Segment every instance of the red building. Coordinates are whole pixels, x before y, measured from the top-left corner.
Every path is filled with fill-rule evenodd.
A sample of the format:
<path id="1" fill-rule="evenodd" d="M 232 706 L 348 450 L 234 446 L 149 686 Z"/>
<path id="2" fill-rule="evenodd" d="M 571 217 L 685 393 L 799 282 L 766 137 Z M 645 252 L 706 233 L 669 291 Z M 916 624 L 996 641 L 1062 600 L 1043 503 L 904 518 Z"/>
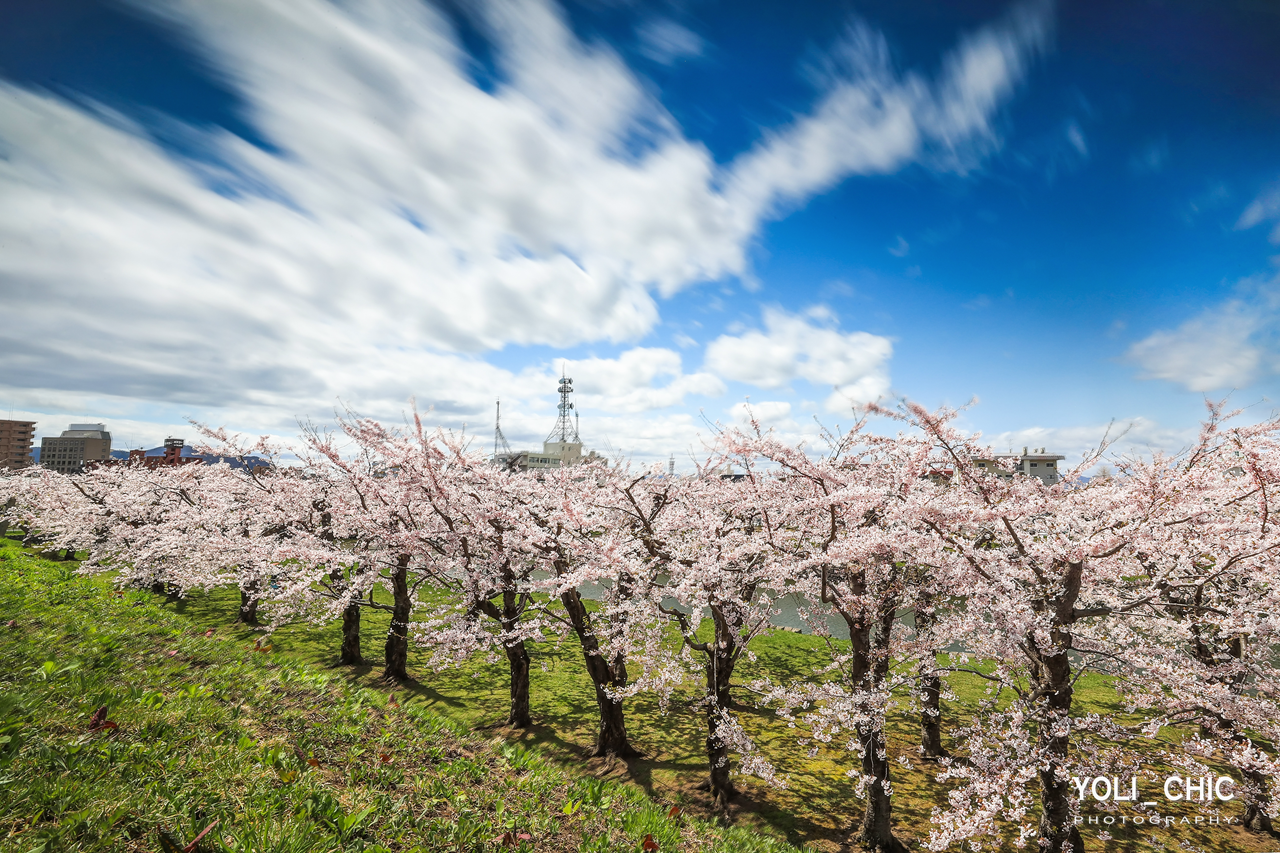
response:
<path id="1" fill-rule="evenodd" d="M 28 467 L 33 464 L 32 449 L 36 422 L 9 420 L 0 420 L 0 469 L 19 469 Z"/>

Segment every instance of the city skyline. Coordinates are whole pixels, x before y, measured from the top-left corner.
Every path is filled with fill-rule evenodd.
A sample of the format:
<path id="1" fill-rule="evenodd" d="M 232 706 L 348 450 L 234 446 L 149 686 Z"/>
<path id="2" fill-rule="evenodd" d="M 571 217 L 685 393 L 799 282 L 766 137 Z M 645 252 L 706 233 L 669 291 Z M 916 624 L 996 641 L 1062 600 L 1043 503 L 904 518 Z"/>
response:
<path id="1" fill-rule="evenodd" d="M 320 0 L 84 3 L 23 1 L 0 10 L 0 329 L 0 408 L 52 435 L 70 421 L 105 421 L 122 442 L 151 447 L 170 435 L 194 437 L 185 417 L 246 432 L 294 436 L 298 419 L 327 423 L 336 406 L 395 421 L 416 401 L 434 423 L 469 431 L 482 451 L 491 444 L 496 398 L 512 447 L 536 447 L 554 419 L 558 376 L 573 376 L 586 446 L 650 463 L 685 462 L 716 423 L 741 423 L 746 397 L 763 422 L 796 439 L 850 421 L 852 404 L 905 396 L 931 406 L 981 399 L 961 420 L 997 447 L 1045 446 L 1073 461 L 1115 421 L 1127 448 L 1175 450 L 1194 439 L 1205 397 L 1231 396 L 1251 420 L 1271 413 L 1280 365 L 1280 69 L 1280 12 L 1264 5 L 1137 2 L 1100 7 L 1030 2 L 749 4 L 379 0 L 338 6 Z"/>

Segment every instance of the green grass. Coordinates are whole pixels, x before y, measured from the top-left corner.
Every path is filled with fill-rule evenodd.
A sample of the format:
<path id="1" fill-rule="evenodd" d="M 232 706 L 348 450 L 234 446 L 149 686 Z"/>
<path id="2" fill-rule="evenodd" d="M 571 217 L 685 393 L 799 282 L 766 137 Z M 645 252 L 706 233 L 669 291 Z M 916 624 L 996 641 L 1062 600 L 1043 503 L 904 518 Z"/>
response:
<path id="1" fill-rule="evenodd" d="M 677 813 L 637 788 L 566 771 L 519 745 L 477 733 L 415 701 L 393 706 L 385 695 L 280 653 L 255 651 L 238 633 L 218 629 L 208 636 L 186 616 L 166 611 L 149 592 L 113 592 L 106 581 L 75 576 L 75 563 L 52 563 L 24 555 L 9 541 L 0 546 L 0 624 L 0 662 L 0 851 L 160 851 L 162 830 L 183 846 L 214 821 L 199 850 L 271 851 L 638 850 L 648 834 L 664 849 L 778 852 L 794 849 L 778 841 Z M 114 728 L 90 730 L 95 710 L 103 707 Z"/>
<path id="2" fill-rule="evenodd" d="M 0 808 L 0 830 L 24 841 L 0 849 L 29 851 L 75 813 L 99 828 L 110 818 L 138 833 L 134 848 L 97 841 L 47 849 L 155 849 L 155 823 L 182 828 L 187 841 L 215 815 L 228 849 L 454 849 L 474 849 L 456 827 L 479 827 L 472 841 L 499 837 L 508 825 L 530 832 L 537 850 L 637 850 L 637 827 L 662 830 L 661 849 L 773 850 L 802 845 L 825 851 L 838 849 L 862 810 L 847 774 L 853 756 L 828 748 L 811 757 L 792 731 L 767 712 L 742 711 L 743 725 L 790 781 L 785 791 L 740 778 L 744 795 L 732 811 L 733 834 L 721 837 L 709 822 L 665 818 L 672 803 L 691 815 L 705 814 L 704 719 L 687 706 L 694 685 L 662 714 L 653 698 L 643 696 L 627 701 L 629 734 L 645 757 L 628 763 L 583 759 L 594 738 L 595 703 L 577 643 L 548 641 L 533 648 L 532 706 L 536 725 L 526 732 L 500 729 L 508 704 L 506 662 L 472 661 L 458 669 L 432 673 L 412 650 L 409 669 L 416 681 L 391 690 L 377 681 L 387 615 L 365 611 L 362 629 L 366 667 L 337 667 L 338 625 L 292 624 L 272 632 L 269 655 L 251 651 L 263 633 L 235 623 L 239 594 L 230 588 L 171 601 L 146 593 L 113 594 L 106 579 L 72 579 L 70 565 L 29 560 L 10 543 L 0 567 L 5 620 L 13 613 L 40 613 L 41 626 L 0 633 L 4 672 L 14 673 L 26 720 L 60 749 L 77 745 L 92 709 L 106 703 L 121 727 L 110 739 L 129 737 L 154 716 L 170 725 L 130 750 L 187 756 L 172 770 L 193 787 L 191 796 L 156 770 L 152 794 L 100 758 L 61 772 L 53 786 L 80 786 L 80 798 L 35 820 L 37 805 L 32 739 L 6 771 L 1 802 L 22 788 L 28 800 Z M 1104 843 L 1086 831 L 1087 851 L 1181 850 L 1184 842 L 1202 851 L 1280 851 L 1280 845 L 1233 827 L 1112 831 L 1117 840 Z M 753 643 L 758 661 L 741 665 L 737 680 L 804 677 L 829 657 L 825 642 L 813 637 L 777 632 Z M 917 761 L 913 769 L 894 768 L 896 833 L 916 849 L 928 834 L 931 810 L 946 801 L 934 767 Z M 947 727 L 985 698 L 986 681 L 961 673 L 948 680 L 957 701 L 943 703 Z M 1123 710 L 1105 677 L 1085 676 L 1077 685 L 1078 712 Z M 889 719 L 890 754 L 916 758 L 916 722 L 899 713 Z M 336 798 L 347 819 L 374 808 L 347 836 L 307 798 L 318 791 Z M 614 805 L 563 817 L 564 805 L 606 784 Z M 99 669 L 85 664 L 101 641 L 116 645 L 98 685 L 76 681 Z M 526 749 L 550 761 L 535 773 L 515 774 L 505 748 L 523 762 Z M 390 766 L 373 760 L 392 742 L 401 744 Z M 180 714 L 207 717 L 196 738 Z M 10 576 L 18 565 L 38 584 L 15 584 Z M 458 750 L 456 758 L 421 761 L 441 749 Z M 115 793 L 91 794 L 97 773 Z M 278 833 L 278 843 L 235 833 Z M 81 698 L 64 708 L 51 691 Z M 208 776 L 183 776 L 193 765 L 208 767 Z M 320 762 L 318 770 L 299 762 L 297 751 Z M 52 659 L 48 681 L 32 671 Z M 401 772 L 390 789 L 377 774 Z M 402 710 L 387 712 L 389 693 L 395 694 Z M 210 696 L 183 695 L 193 684 Z M 115 812 L 114 800 L 131 804 L 125 812 Z"/>

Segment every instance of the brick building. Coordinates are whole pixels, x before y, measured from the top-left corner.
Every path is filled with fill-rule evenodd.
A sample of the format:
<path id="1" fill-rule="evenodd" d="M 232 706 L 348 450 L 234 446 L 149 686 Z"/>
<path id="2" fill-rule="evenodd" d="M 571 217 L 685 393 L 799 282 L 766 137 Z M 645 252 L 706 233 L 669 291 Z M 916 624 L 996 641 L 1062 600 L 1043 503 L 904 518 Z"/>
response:
<path id="1" fill-rule="evenodd" d="M 36 422 L 9 420 L 0 420 L 0 469 L 20 469 L 33 465 L 32 450 Z"/>

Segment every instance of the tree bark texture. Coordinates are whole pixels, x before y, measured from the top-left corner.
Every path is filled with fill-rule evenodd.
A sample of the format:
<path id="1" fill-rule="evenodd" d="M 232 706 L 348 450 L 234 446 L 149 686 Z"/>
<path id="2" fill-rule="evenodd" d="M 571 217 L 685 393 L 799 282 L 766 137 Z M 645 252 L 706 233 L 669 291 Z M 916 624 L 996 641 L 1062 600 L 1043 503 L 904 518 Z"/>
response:
<path id="1" fill-rule="evenodd" d="M 941 678 L 929 668 L 922 671 L 919 681 L 922 707 L 921 712 L 921 742 L 925 759 L 935 759 L 948 756 L 949 753 L 942 744 L 941 735 L 942 731 L 941 702 Z"/>
<path id="2" fill-rule="evenodd" d="M 510 674 L 510 708 L 507 725 L 518 728 L 526 728 L 532 724 L 530 705 L 530 675 L 531 661 L 525 642 L 521 640 L 503 645 L 508 659 Z"/>
<path id="3" fill-rule="evenodd" d="M 382 677 L 384 681 L 393 682 L 408 681 L 407 666 L 408 630 L 411 614 L 411 598 L 408 587 L 408 567 L 411 556 L 406 554 L 398 557 L 396 566 L 391 569 L 393 596 L 392 620 L 388 630 L 385 646 L 385 665 Z"/>
<path id="4" fill-rule="evenodd" d="M 887 742 L 882 722 L 877 717 L 875 722 L 857 724 L 856 731 L 861 750 L 860 763 L 864 778 L 870 777 L 866 790 L 866 803 L 861 821 L 856 831 L 857 843 L 876 853 L 905 853 L 907 847 L 892 834 L 892 801 L 885 784 L 891 784 L 891 767 L 887 753 Z M 865 609 L 854 611 L 839 609 L 849 629 L 852 655 L 849 676 L 853 689 L 873 689 L 885 682 L 890 668 L 889 646 L 897 609 L 892 602 L 884 602 L 878 613 Z M 850 589 L 856 597 L 866 596 L 865 583 L 856 574 Z"/>
<path id="5" fill-rule="evenodd" d="M 352 600 L 343 608 L 339 665 L 359 665 L 363 664 L 360 630 L 362 605 L 359 600 Z M 350 595 L 351 588 L 347 573 L 354 578 L 358 570 L 358 563 L 348 568 L 337 566 L 330 571 L 330 581 L 335 595 Z M 327 541 L 333 541 L 332 535 L 329 531 L 331 521 L 327 512 L 322 515 L 323 523 L 322 528 L 325 532 L 321 537 Z"/>
<path id="6" fill-rule="evenodd" d="M 600 653 L 598 640 L 589 622 L 589 616 L 578 590 L 569 590 L 561 593 L 561 599 L 582 647 L 587 670 L 594 686 L 600 722 L 593 756 L 635 757 L 640 754 L 630 745 L 626 730 L 622 702 L 610 696 L 606 689 L 625 687 L 627 677 L 624 659 L 619 655 L 611 662 L 607 662 Z"/>
<path id="7" fill-rule="evenodd" d="M 528 600 L 527 594 L 516 592 L 517 580 L 509 560 L 502 571 L 503 582 L 502 605 L 500 609 L 492 600 L 485 600 L 474 603 L 473 607 L 501 625 L 503 646 L 509 663 L 510 705 L 507 726 L 525 728 L 532 724 L 530 705 L 530 657 L 525 641 L 517 638 L 517 630 Z"/>
<path id="8" fill-rule="evenodd" d="M 1062 724 L 1070 719 L 1073 695 L 1071 666 L 1069 653 L 1073 640 L 1069 628 L 1074 621 L 1074 607 L 1080 591 L 1083 562 L 1063 564 L 1062 589 L 1056 596 L 1037 602 L 1037 608 L 1051 617 L 1049 634 L 1044 648 L 1031 634 L 1025 640 L 1032 690 L 1043 700 L 1036 713 L 1037 743 L 1047 757 L 1039 772 L 1042 811 L 1039 826 L 1041 849 L 1045 853 L 1060 853 L 1068 843 L 1073 853 L 1084 850 L 1080 833 L 1073 820 L 1070 805 L 1072 796 L 1067 765 L 1070 742 L 1069 727 Z"/>
<path id="9" fill-rule="evenodd" d="M 1266 776 L 1257 772 L 1238 768 L 1245 785 L 1245 810 L 1242 820 L 1244 827 L 1252 833 L 1274 833 L 1273 823 L 1266 811 L 1270 803 Z M 1244 657 L 1244 639 L 1239 636 L 1232 637 L 1223 644 L 1220 639 L 1208 637 L 1198 624 L 1192 627 L 1194 640 L 1193 652 L 1198 661 L 1209 667 L 1220 666 L 1227 658 L 1239 663 Z M 1236 722 L 1214 714 L 1213 726 L 1201 724 L 1201 736 L 1210 739 L 1224 739 L 1238 743 L 1246 742 L 1249 738 L 1237 729 Z M 1244 688 L 1244 676 L 1237 674 L 1227 681 L 1234 693 Z M 1204 604 L 1198 596 L 1191 602 L 1197 606 Z"/>
<path id="10" fill-rule="evenodd" d="M 361 606 L 357 603 L 353 603 L 346 606 L 343 611 L 342 626 L 342 638 L 339 663 L 345 665 L 359 665 L 363 663 L 360 632 L 361 626 Z"/>
<path id="11" fill-rule="evenodd" d="M 706 711 L 708 731 L 706 741 L 709 775 L 709 787 L 713 808 L 725 813 L 737 793 L 731 778 L 731 765 L 729 749 L 720 732 L 723 723 L 722 712 L 730 706 L 730 682 L 739 652 L 739 632 L 742 620 L 728 614 L 722 606 L 712 605 L 711 611 L 714 628 L 714 639 L 705 651 L 706 659 L 705 671 L 707 695 Z"/>
<path id="12" fill-rule="evenodd" d="M 1240 772 L 1248 786 L 1259 793 L 1246 801 L 1243 819 L 1243 825 L 1247 830 L 1258 833 L 1274 834 L 1275 830 L 1271 819 L 1265 810 L 1267 803 L 1267 780 L 1264 775 L 1255 771 L 1248 770 Z"/>
<path id="13" fill-rule="evenodd" d="M 950 755 L 942 744 L 941 688 L 942 681 L 935 668 L 937 653 L 931 652 L 926 659 L 922 660 L 918 673 L 918 685 L 921 704 L 921 744 L 925 760 L 934 760 Z M 929 600 L 927 596 L 922 602 L 922 606 L 916 609 L 916 630 L 923 633 L 931 629 L 935 621 L 934 615 L 929 608 Z"/>
<path id="14" fill-rule="evenodd" d="M 237 621 L 249 625 L 259 625 L 258 608 L 260 600 L 257 595 L 257 585 L 255 581 L 242 587 L 240 592 L 241 600 Z"/>

